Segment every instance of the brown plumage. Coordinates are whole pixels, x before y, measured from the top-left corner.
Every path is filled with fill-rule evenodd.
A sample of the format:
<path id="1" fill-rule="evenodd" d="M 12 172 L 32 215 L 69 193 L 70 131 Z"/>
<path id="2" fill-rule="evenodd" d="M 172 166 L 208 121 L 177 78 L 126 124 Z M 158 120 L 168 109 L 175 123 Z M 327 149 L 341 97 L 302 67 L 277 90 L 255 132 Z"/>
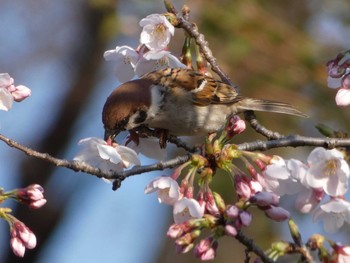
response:
<path id="1" fill-rule="evenodd" d="M 216 131 L 222 128 L 229 116 L 246 110 L 263 111 L 280 113 L 306 117 L 306 115 L 290 104 L 266 100 L 247 98 L 240 95 L 230 86 L 220 81 L 192 70 L 178 68 L 178 69 L 168 68 L 152 72 L 145 75 L 140 79 L 127 82 L 116 88 L 108 98 L 104 106 L 102 116 L 106 137 L 114 135 L 123 130 L 130 130 L 141 125 L 145 125 L 151 128 L 155 128 L 168 130 L 170 134 L 177 135 L 201 135 Z"/>

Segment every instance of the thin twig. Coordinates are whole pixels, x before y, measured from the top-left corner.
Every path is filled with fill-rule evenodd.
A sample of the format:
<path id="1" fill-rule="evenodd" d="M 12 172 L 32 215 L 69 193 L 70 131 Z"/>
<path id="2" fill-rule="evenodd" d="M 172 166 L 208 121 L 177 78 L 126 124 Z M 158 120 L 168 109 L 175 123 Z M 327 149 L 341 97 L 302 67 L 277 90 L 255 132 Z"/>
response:
<path id="1" fill-rule="evenodd" d="M 235 85 L 233 83 L 229 77 L 221 68 L 217 63 L 216 59 L 213 55 L 208 43 L 205 39 L 203 34 L 199 33 L 198 29 L 196 25 L 186 20 L 181 13 L 177 11 L 173 4 L 170 1 L 164 0 L 167 11 L 175 15 L 178 23 L 178 27 L 182 28 L 194 39 L 196 43 L 200 48 L 201 51 L 209 64 L 210 64 L 213 71 L 218 74 L 222 81 L 231 86 L 238 92 L 238 87 Z"/>
<path id="2" fill-rule="evenodd" d="M 273 263 L 274 261 L 267 256 L 264 251 L 253 242 L 253 240 L 247 237 L 240 231 L 239 231 L 235 237 L 238 241 L 246 247 L 248 251 L 252 251 L 253 252 L 260 258 L 262 262 L 267 263 Z"/>

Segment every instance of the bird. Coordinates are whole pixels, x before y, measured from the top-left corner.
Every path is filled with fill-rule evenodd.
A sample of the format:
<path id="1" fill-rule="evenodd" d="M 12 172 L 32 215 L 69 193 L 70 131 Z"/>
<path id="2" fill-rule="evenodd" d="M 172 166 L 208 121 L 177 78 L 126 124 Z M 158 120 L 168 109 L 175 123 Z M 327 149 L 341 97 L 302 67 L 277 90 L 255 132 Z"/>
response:
<path id="1" fill-rule="evenodd" d="M 194 70 L 181 68 L 166 68 L 148 73 L 140 78 L 123 83 L 110 94 L 103 107 L 102 118 L 105 132 L 104 136 L 105 140 L 112 140 L 122 131 L 133 131 L 142 126 L 153 129 L 163 130 L 168 134 L 176 136 L 194 136 L 207 135 L 218 131 L 223 128 L 229 117 L 247 110 L 271 112 L 307 117 L 304 113 L 288 103 L 245 97 L 237 93 L 235 88 L 221 81 Z M 164 142 L 159 143 L 164 147 Z"/>

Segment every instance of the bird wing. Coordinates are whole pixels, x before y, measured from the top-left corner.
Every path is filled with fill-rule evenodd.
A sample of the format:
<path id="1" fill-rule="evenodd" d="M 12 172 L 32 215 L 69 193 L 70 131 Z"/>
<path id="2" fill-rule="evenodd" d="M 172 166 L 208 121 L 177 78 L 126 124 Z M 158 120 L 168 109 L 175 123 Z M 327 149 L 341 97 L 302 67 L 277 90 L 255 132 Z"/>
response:
<path id="1" fill-rule="evenodd" d="M 166 68 L 166 69 L 149 73 L 146 77 L 152 79 L 155 84 L 160 84 L 173 90 L 179 88 L 184 91 L 191 92 L 193 95 L 188 97 L 197 105 L 204 106 L 211 104 L 227 104 L 234 103 L 243 99 L 244 98 L 238 95 L 234 88 L 220 81 L 196 71 L 187 69 L 177 68 Z"/>

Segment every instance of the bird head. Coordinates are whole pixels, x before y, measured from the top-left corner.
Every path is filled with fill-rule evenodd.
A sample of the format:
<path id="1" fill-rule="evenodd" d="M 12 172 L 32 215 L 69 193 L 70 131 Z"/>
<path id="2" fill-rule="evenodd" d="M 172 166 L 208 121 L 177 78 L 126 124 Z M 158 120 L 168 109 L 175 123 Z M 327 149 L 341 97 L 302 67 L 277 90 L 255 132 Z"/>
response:
<path id="1" fill-rule="evenodd" d="M 102 117 L 102 121 L 104 125 L 105 132 L 104 137 L 105 140 L 113 140 L 121 131 L 130 130 L 141 125 L 143 121 L 147 118 L 147 112 L 151 103 L 151 91 L 152 81 L 145 79 L 137 79 L 125 83 L 116 88 L 107 99 L 103 108 Z"/>

